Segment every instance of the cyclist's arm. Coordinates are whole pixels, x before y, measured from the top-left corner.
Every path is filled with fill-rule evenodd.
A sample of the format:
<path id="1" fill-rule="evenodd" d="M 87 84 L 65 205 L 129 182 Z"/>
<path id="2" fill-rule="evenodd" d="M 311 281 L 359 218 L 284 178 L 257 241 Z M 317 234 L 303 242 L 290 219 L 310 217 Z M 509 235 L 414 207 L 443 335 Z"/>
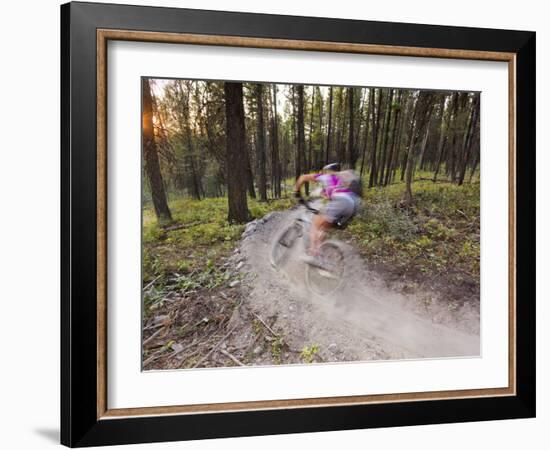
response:
<path id="1" fill-rule="evenodd" d="M 296 192 L 300 192 L 300 189 L 302 185 L 306 182 L 315 182 L 316 180 L 316 174 L 304 174 L 299 177 L 295 185 L 294 191 Z"/>

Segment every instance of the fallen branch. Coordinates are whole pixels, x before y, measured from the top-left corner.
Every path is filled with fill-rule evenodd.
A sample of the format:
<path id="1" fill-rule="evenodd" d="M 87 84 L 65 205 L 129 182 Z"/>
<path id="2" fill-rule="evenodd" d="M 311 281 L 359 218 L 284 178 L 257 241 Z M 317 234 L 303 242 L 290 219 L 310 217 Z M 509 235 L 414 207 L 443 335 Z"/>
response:
<path id="1" fill-rule="evenodd" d="M 228 357 L 230 359 L 235 363 L 240 366 L 245 366 L 245 364 L 244 364 L 240 361 L 233 355 L 227 351 L 223 349 L 221 349 L 220 352 L 224 355 Z"/>
<path id="2" fill-rule="evenodd" d="M 195 339 L 192 343 L 184 347 L 177 351 L 175 351 L 166 358 L 167 361 L 173 358 L 179 354 L 189 349 L 197 344 L 197 342 Z"/>
<path id="3" fill-rule="evenodd" d="M 175 368 L 180 368 L 185 365 L 185 364 L 187 361 L 201 351 L 200 350 L 199 348 L 189 354 L 184 357 L 176 366 Z"/>
<path id="4" fill-rule="evenodd" d="M 170 231 L 174 231 L 185 228 L 191 227 L 202 224 L 204 223 L 201 221 L 196 221 L 196 222 L 181 224 L 174 225 L 166 227 L 163 227 L 163 231 L 167 232 Z"/>
<path id="5" fill-rule="evenodd" d="M 144 287 L 143 288 L 142 290 L 145 291 L 147 291 L 157 280 L 161 278 L 162 275 L 159 275 Z"/>
<path id="6" fill-rule="evenodd" d="M 261 333 L 257 333 L 254 339 L 248 346 L 245 352 L 245 354 L 249 352 L 255 345 L 262 335 Z"/>
<path id="7" fill-rule="evenodd" d="M 145 368 L 146 366 L 160 358 L 160 356 L 168 349 L 164 346 L 162 346 L 161 349 L 152 354 L 144 363 L 143 361 L 143 367 Z"/>
<path id="8" fill-rule="evenodd" d="M 456 213 L 457 212 L 462 215 L 465 219 L 470 220 L 468 221 L 473 220 L 467 216 L 464 212 L 459 209 L 456 209 Z"/>
<path id="9" fill-rule="evenodd" d="M 215 334 L 217 330 L 216 330 L 211 333 L 204 339 L 201 341 L 194 339 L 192 343 L 188 345 L 177 351 L 175 351 L 170 355 L 168 356 L 167 361 L 171 359 L 177 355 L 195 346 L 200 346 L 205 343 Z"/>
<path id="10" fill-rule="evenodd" d="M 162 327 L 160 328 L 148 338 L 143 342 L 142 346 L 144 347 L 155 338 L 163 331 L 164 327 L 165 324 L 158 324 Z"/>
<path id="11" fill-rule="evenodd" d="M 420 178 L 416 178 L 412 181 L 431 181 L 437 183 L 451 183 L 451 181 L 447 179 L 438 179 L 434 181 L 433 178 L 429 178 L 421 177 Z"/>
<path id="12" fill-rule="evenodd" d="M 195 364 L 192 368 L 195 368 L 201 364 L 208 359 L 213 352 L 233 333 L 237 327 L 238 326 L 234 326 L 217 344 L 213 346 L 209 352 Z"/>
<path id="13" fill-rule="evenodd" d="M 144 332 L 147 331 L 159 328 L 159 327 L 163 327 L 166 325 L 163 323 L 158 323 L 160 324 L 156 324 L 148 326 L 143 329 Z"/>
<path id="14" fill-rule="evenodd" d="M 257 315 L 257 314 L 252 311 L 251 311 L 252 313 L 271 333 L 272 334 L 276 337 L 278 338 L 280 336 L 272 330 L 271 327 L 268 326 L 261 317 Z"/>

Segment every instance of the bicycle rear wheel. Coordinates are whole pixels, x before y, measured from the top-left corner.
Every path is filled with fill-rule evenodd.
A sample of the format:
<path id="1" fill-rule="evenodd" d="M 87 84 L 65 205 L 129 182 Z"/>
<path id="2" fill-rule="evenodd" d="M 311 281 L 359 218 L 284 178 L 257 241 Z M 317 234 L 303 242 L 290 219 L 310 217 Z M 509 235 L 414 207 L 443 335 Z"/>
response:
<path id="1" fill-rule="evenodd" d="M 293 223 L 285 228 L 277 234 L 272 244 L 271 250 L 269 255 L 271 264 L 276 268 L 280 267 L 287 262 L 289 256 L 298 238 L 302 236 L 303 230 L 299 224 Z"/>
<path id="2" fill-rule="evenodd" d="M 333 241 L 326 241 L 319 247 L 319 255 L 320 267 L 316 265 L 308 264 L 306 268 L 306 282 L 309 289 L 317 295 L 329 295 L 335 292 L 342 284 L 344 279 L 345 265 L 345 258 L 344 251 L 338 243 Z"/>

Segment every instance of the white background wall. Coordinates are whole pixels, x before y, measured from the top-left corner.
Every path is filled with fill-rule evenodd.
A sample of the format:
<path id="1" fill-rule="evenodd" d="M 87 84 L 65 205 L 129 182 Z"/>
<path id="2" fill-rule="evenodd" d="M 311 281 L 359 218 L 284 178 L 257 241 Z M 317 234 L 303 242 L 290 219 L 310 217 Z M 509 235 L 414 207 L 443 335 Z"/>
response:
<path id="1" fill-rule="evenodd" d="M 58 441 L 59 401 L 59 0 L 28 1 L 6 2 L 2 6 L 0 92 L 0 191 L 2 195 L 0 227 L 0 427 L 0 446 L 4 448 L 23 448 L 40 449 L 56 445 Z M 548 448 L 550 420 L 548 377 L 550 355 L 546 344 L 550 339 L 549 327 L 544 327 L 548 314 L 548 288 L 543 284 L 550 268 L 545 255 L 550 249 L 547 230 L 550 224 L 547 202 L 549 191 L 542 169 L 550 164 L 548 136 L 544 134 L 549 115 L 543 113 L 543 106 L 550 104 L 549 90 L 544 81 L 549 79 L 548 57 L 550 49 L 549 13 L 542 2 L 532 0 L 489 2 L 469 0 L 443 2 L 439 0 L 358 2 L 352 0 L 301 2 L 290 0 L 263 2 L 248 0 L 139 1 L 133 0 L 127 3 L 212 9 L 450 25 L 532 30 L 537 32 L 537 148 L 538 181 L 537 217 L 538 339 L 538 415 L 537 419 L 277 436 L 134 446 L 140 448 L 216 449 L 299 448 L 412 448 L 433 449 L 496 448 L 502 450 L 526 447 L 533 449 Z"/>

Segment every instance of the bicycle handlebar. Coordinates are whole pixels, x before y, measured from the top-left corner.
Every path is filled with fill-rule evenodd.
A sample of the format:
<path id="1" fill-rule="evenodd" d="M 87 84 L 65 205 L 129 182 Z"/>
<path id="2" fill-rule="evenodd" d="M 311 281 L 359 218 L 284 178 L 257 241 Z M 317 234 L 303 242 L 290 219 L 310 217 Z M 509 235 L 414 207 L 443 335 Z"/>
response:
<path id="1" fill-rule="evenodd" d="M 303 206 L 309 211 L 315 214 L 319 213 L 319 210 L 311 206 L 309 199 L 307 199 L 300 195 L 298 198 L 298 202 Z"/>

